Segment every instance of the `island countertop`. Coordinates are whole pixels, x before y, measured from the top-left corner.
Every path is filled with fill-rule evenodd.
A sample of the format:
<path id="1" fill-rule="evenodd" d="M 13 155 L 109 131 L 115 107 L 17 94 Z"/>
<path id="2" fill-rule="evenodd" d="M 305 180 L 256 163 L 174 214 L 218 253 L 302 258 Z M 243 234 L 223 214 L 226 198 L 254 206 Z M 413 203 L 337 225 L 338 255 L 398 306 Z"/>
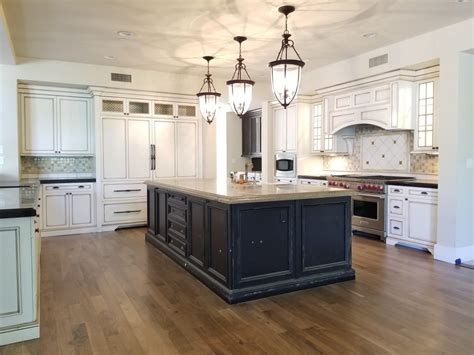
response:
<path id="1" fill-rule="evenodd" d="M 206 199 L 228 204 L 293 200 L 312 199 L 330 197 L 351 196 L 352 192 L 347 190 L 338 188 L 318 187 L 310 185 L 290 184 L 268 184 L 262 183 L 242 185 L 231 183 L 229 179 L 224 180 L 206 179 L 165 179 L 154 181 L 145 181 L 147 185 L 183 193 Z"/>
<path id="2" fill-rule="evenodd" d="M 25 185 L 24 183 L 17 183 L 16 187 L 14 183 L 1 183 L 0 194 L 0 218 L 32 217 L 36 215 L 37 202 L 39 190 L 39 186 L 36 184 Z"/>

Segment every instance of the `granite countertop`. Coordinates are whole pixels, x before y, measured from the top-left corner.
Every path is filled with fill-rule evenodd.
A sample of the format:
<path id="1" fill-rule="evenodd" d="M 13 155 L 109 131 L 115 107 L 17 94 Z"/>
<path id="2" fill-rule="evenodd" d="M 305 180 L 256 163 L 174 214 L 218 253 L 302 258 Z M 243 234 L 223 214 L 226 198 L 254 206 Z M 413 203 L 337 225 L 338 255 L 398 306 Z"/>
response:
<path id="1" fill-rule="evenodd" d="M 388 185 L 403 186 L 421 187 L 424 188 L 432 188 L 437 189 L 438 187 L 438 182 L 434 180 L 402 180 L 398 181 L 391 181 L 387 183 Z"/>
<path id="2" fill-rule="evenodd" d="M 32 217 L 36 215 L 36 209 L 38 205 L 39 189 L 39 185 L 34 183 L 16 182 L 0 182 L 0 218 Z"/>
<path id="3" fill-rule="evenodd" d="M 168 179 L 156 181 L 146 181 L 146 185 L 158 187 L 215 201 L 228 204 L 293 200 L 323 198 L 327 197 L 352 196 L 352 192 L 344 189 L 335 188 L 319 187 L 308 185 L 294 184 L 251 184 L 241 185 L 231 183 L 229 179 L 222 180 L 206 179 Z"/>
<path id="4" fill-rule="evenodd" d="M 96 178 L 42 178 L 39 180 L 41 184 L 51 184 L 70 183 L 92 183 L 96 182 Z"/>

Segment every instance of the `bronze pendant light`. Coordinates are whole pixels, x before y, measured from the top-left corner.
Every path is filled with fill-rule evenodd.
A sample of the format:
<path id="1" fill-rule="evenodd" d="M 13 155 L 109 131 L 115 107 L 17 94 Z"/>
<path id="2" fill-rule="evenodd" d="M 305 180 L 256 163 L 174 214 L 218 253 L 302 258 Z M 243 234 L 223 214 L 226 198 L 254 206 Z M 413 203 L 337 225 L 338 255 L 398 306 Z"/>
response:
<path id="1" fill-rule="evenodd" d="M 279 8 L 278 11 L 285 15 L 285 29 L 282 35 L 283 36 L 281 47 L 276 59 L 268 64 L 271 69 L 272 90 L 276 98 L 285 109 L 293 100 L 296 96 L 298 91 L 301 78 L 301 70 L 305 64 L 294 47 L 294 42 L 289 39 L 291 35 L 288 30 L 287 25 L 289 14 L 295 11 L 295 7 L 288 5 Z M 296 54 L 296 58 L 290 60 L 288 50 L 293 49 L 294 54 Z"/>
<path id="2" fill-rule="evenodd" d="M 252 90 L 255 82 L 251 80 L 246 68 L 246 65 L 243 63 L 244 59 L 241 54 L 241 44 L 248 38 L 243 36 L 237 36 L 233 39 L 239 43 L 239 55 L 232 78 L 226 82 L 229 92 L 229 102 L 234 112 L 240 117 L 246 113 L 250 106 L 252 98 Z M 242 78 L 243 72 L 247 78 Z"/>
<path id="3" fill-rule="evenodd" d="M 212 123 L 215 117 L 218 108 L 220 93 L 216 92 L 213 82 L 211 78 L 212 74 L 210 74 L 209 69 L 209 62 L 215 57 L 209 56 L 204 56 L 203 59 L 207 61 L 207 74 L 205 74 L 205 78 L 199 92 L 197 95 L 199 99 L 199 103 L 201 114 L 208 124 Z"/>

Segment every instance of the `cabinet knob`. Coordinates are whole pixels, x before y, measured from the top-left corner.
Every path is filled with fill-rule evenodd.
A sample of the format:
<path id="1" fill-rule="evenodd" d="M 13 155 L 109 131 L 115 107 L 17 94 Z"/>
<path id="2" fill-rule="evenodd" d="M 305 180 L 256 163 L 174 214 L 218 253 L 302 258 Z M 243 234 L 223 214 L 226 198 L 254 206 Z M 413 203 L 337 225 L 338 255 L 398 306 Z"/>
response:
<path id="1" fill-rule="evenodd" d="M 263 240 L 260 240 L 260 244 L 263 244 Z"/>
<path id="2" fill-rule="evenodd" d="M 37 227 L 35 230 L 35 233 L 39 233 L 39 229 Z"/>
<path id="3" fill-rule="evenodd" d="M 218 249 L 218 252 L 221 253 L 222 253 L 222 249 Z"/>

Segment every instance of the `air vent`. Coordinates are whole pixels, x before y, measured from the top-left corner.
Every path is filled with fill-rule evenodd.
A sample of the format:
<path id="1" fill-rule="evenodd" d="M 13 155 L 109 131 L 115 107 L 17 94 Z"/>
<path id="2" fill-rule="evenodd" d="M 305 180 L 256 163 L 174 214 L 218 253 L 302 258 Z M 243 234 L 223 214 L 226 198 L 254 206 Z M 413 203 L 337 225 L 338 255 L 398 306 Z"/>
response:
<path id="1" fill-rule="evenodd" d="M 111 79 L 112 81 L 125 82 L 131 83 L 132 81 L 132 76 L 129 74 L 111 73 Z"/>
<path id="2" fill-rule="evenodd" d="M 385 55 L 382 55 L 375 57 L 369 59 L 369 68 L 370 68 L 384 64 L 388 63 L 388 54 L 383 54 Z"/>

